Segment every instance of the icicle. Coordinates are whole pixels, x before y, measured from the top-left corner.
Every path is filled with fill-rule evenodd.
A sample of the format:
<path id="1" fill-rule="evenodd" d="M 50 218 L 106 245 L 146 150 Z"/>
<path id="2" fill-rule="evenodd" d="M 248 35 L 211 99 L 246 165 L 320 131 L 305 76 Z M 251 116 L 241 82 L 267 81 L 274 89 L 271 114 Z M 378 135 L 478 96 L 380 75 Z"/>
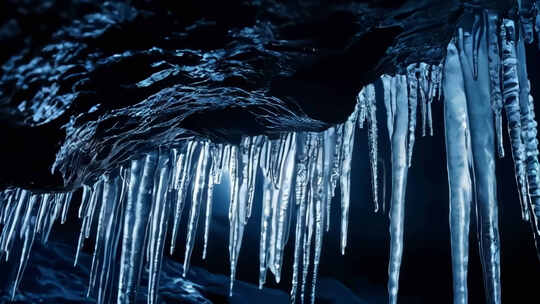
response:
<path id="1" fill-rule="evenodd" d="M 404 209 L 408 167 L 407 162 L 407 152 L 406 139 L 408 124 L 408 100 L 406 78 L 400 75 L 396 77 L 396 111 L 393 118 L 393 132 L 390 137 L 391 141 L 392 163 L 392 192 L 390 212 L 390 250 L 389 275 L 388 289 L 389 295 L 389 303 L 393 304 L 397 303 L 397 299 L 399 280 L 399 274 L 403 250 Z"/>
<path id="2" fill-rule="evenodd" d="M 167 197 L 171 173 L 171 158 L 168 151 L 160 151 L 158 163 L 158 170 L 156 175 L 155 196 L 152 207 L 152 217 L 150 221 L 149 232 L 150 261 L 149 266 L 148 293 L 147 304 L 157 303 L 158 288 L 165 240 L 167 233 L 170 208 L 170 201 Z M 174 157 L 174 151 L 172 156 Z"/>
<path id="3" fill-rule="evenodd" d="M 343 134 L 342 158 L 342 170 L 340 178 L 341 196 L 341 253 L 345 255 L 345 250 L 347 243 L 348 223 L 350 199 L 350 180 L 351 168 L 352 154 L 354 146 L 355 128 L 357 116 L 357 111 L 356 109 L 345 123 Z"/>
<path id="4" fill-rule="evenodd" d="M 380 79 L 381 79 L 383 86 L 384 101 L 387 117 L 387 129 L 390 135 L 391 136 L 393 132 L 393 123 L 391 118 L 394 116 L 392 104 L 393 95 L 392 92 L 394 90 L 393 87 L 395 81 L 394 80 L 391 76 L 386 75 L 382 75 Z"/>
<path id="5" fill-rule="evenodd" d="M 331 182 L 332 167 L 334 166 L 334 161 L 333 159 L 335 154 L 334 151 L 336 146 L 336 142 L 335 127 L 331 127 L 324 132 L 324 150 L 325 148 L 324 157 L 324 170 L 323 168 L 324 176 L 324 180 L 323 184 L 325 188 L 324 191 L 324 197 L 326 208 L 326 218 L 329 219 L 331 212 L 332 187 Z M 330 229 L 330 222 L 328 219 L 325 223 L 327 233 Z"/>
<path id="6" fill-rule="evenodd" d="M 417 121 L 416 114 L 418 95 L 418 89 L 417 68 L 416 64 L 412 64 L 407 67 L 407 79 L 409 95 L 408 96 L 409 111 L 408 142 L 407 156 L 408 162 L 408 166 L 411 167 L 412 163 L 412 157 L 415 140 L 416 123 Z"/>
<path id="7" fill-rule="evenodd" d="M 487 303 L 501 303 L 500 286 L 500 263 L 498 221 L 498 209 L 495 167 L 495 137 L 493 125 L 493 114 L 489 100 L 490 92 L 490 84 L 487 54 L 487 38 L 484 30 L 473 27 L 474 32 L 464 37 L 463 32 L 460 28 L 460 58 L 464 79 L 470 127 L 472 152 L 474 163 L 474 181 L 478 236 L 480 252 L 480 256 L 482 261 Z M 470 64 L 471 52 L 476 47 L 481 54 L 478 59 L 478 76 L 476 81 L 471 75 L 472 68 Z M 478 46 L 473 45 L 472 36 L 478 36 Z"/>
<path id="8" fill-rule="evenodd" d="M 286 231 L 289 221 L 289 210 L 295 169 L 296 149 L 296 133 L 290 133 L 287 139 L 287 148 L 283 157 L 284 160 L 282 168 L 283 171 L 280 174 L 281 178 L 279 198 L 279 205 L 278 216 L 275 254 L 273 261 L 274 269 L 273 271 L 276 276 L 276 281 L 279 282 L 280 280 L 283 252 L 286 242 Z"/>
<path id="9" fill-rule="evenodd" d="M 56 195 L 55 194 L 55 199 L 51 202 L 52 206 L 49 210 L 48 218 L 47 216 L 46 219 L 44 228 L 44 232 L 41 239 L 42 243 L 42 244 L 46 244 L 48 241 L 48 239 L 54 223 L 58 218 L 60 214 L 62 208 L 62 204 L 60 200 L 59 199 L 58 200 Z"/>
<path id="10" fill-rule="evenodd" d="M 246 217 L 243 224 L 246 224 L 251 215 L 251 212 L 254 198 L 257 170 L 259 166 L 259 162 L 262 145 L 264 137 L 262 136 L 256 136 L 250 138 L 249 156 L 248 165 L 248 199 L 246 213 Z"/>
<path id="11" fill-rule="evenodd" d="M 331 185 L 332 189 L 331 193 L 331 197 L 334 197 L 335 193 L 335 190 L 340 179 L 341 172 L 342 170 L 341 166 L 342 160 L 342 153 L 341 153 L 343 145 L 343 132 L 344 124 L 340 124 L 336 126 L 336 144 L 334 149 L 333 166 L 331 176 Z M 306 143 L 310 140 L 306 139 Z"/>
<path id="12" fill-rule="evenodd" d="M 37 215 L 36 223 L 35 228 L 36 226 L 36 232 L 41 233 L 46 218 L 46 214 L 48 214 L 50 200 L 52 200 L 50 193 L 45 193 L 42 198 L 40 204 Z"/>
<path id="13" fill-rule="evenodd" d="M 473 75 L 473 79 L 476 80 L 478 79 L 478 64 L 479 58 L 478 54 L 480 46 L 480 44 L 484 34 L 483 29 L 482 19 L 480 14 L 474 13 L 474 19 L 472 27 L 472 53 Z"/>
<path id="14" fill-rule="evenodd" d="M 372 83 L 366 87 L 366 102 L 368 105 L 368 112 L 369 110 L 368 119 L 369 128 L 368 137 L 368 141 L 370 161 L 371 177 L 372 194 L 374 205 L 374 209 L 377 213 L 379 209 L 378 196 L 378 168 L 377 164 L 378 160 L 378 132 L 376 110 L 375 88 Z"/>
<path id="15" fill-rule="evenodd" d="M 528 213 L 526 212 L 528 203 L 528 195 L 525 164 L 526 158 L 524 146 L 522 141 L 521 122 L 521 117 L 519 101 L 519 84 L 515 43 L 515 33 L 513 20 L 504 19 L 501 28 L 503 63 L 503 92 L 504 108 L 507 116 L 508 124 L 508 129 L 512 146 L 512 155 L 514 162 L 516 177 L 522 210 L 522 216 L 524 220 L 528 220 Z"/>
<path id="16" fill-rule="evenodd" d="M 99 271 L 98 293 L 97 302 L 102 303 L 107 302 L 107 292 L 109 285 L 110 274 L 114 272 L 116 256 L 116 247 L 118 246 L 120 223 L 119 209 L 121 208 L 121 197 L 122 187 L 120 174 L 122 170 L 115 170 L 106 177 L 103 189 L 102 215 L 103 219 L 100 219 L 101 225 L 100 234 L 96 234 L 96 247 L 94 250 L 94 255 L 99 254 L 98 261 L 100 262 L 95 265 L 97 271 Z M 100 264 L 101 269 L 97 268 Z M 91 282 L 97 278 L 91 279 Z M 101 242 L 99 246 L 97 244 Z"/>
<path id="17" fill-rule="evenodd" d="M 324 197 L 324 152 L 325 154 L 324 145 L 324 138 L 319 134 L 319 144 L 320 149 L 317 156 L 316 167 L 314 190 L 315 210 L 315 243 L 314 254 L 313 271 L 311 297 L 311 303 L 314 304 L 315 300 L 319 265 L 322 247 L 323 235 L 324 231 L 323 229 L 325 220 L 324 207 L 325 202 Z M 353 119 L 351 125 L 354 134 L 355 121 Z"/>
<path id="18" fill-rule="evenodd" d="M 21 239 L 26 232 L 26 228 L 29 224 L 31 219 L 31 216 L 34 212 L 34 206 L 38 204 L 40 199 L 40 195 L 36 194 L 32 194 L 29 199 L 22 222 L 21 226 L 19 229 L 19 236 Z"/>
<path id="19" fill-rule="evenodd" d="M 186 277 L 189 269 L 191 256 L 195 239 L 197 227 L 198 227 L 198 221 L 200 210 L 204 197 L 204 192 L 207 180 L 208 172 L 209 146 L 209 142 L 204 142 L 197 163 L 193 187 L 192 202 L 189 215 L 188 228 L 185 251 L 183 269 L 183 276 Z"/>
<path id="20" fill-rule="evenodd" d="M 419 83 L 420 101 L 420 105 L 421 117 L 422 127 L 421 132 L 423 138 L 426 134 L 427 114 L 427 107 L 429 95 L 429 89 L 430 85 L 429 78 L 429 65 L 422 62 L 419 66 L 419 78 L 418 85 Z"/>
<path id="21" fill-rule="evenodd" d="M 499 47 L 499 18 L 498 14 L 491 12 L 487 12 L 485 17 L 487 26 L 488 52 L 488 61 L 490 81 L 490 98 L 495 120 L 496 139 L 497 151 L 500 158 L 504 157 L 504 152 L 502 130 L 502 120 L 501 111 L 503 106 L 503 102 L 501 90 L 501 58 L 500 60 L 501 53 Z"/>
<path id="22" fill-rule="evenodd" d="M 32 219 L 31 218 L 32 223 L 29 223 L 20 228 L 23 229 L 23 239 L 24 239 L 20 255 L 20 259 L 15 280 L 14 279 L 11 295 L 11 301 L 14 301 L 15 294 L 27 264 L 28 260 L 30 256 L 30 252 L 34 242 L 35 236 L 35 230 L 33 226 L 34 223 L 35 212 L 32 212 L 34 215 Z M 31 211 L 35 211 L 34 207 Z"/>
<path id="23" fill-rule="evenodd" d="M 466 97 L 464 90 L 464 83 L 457 48 L 452 40 L 448 47 L 445 68 L 445 74 L 443 86 L 445 92 L 444 113 L 448 179 L 449 186 L 451 249 L 452 255 L 454 304 L 467 304 L 467 278 L 469 243 L 469 236 L 470 216 L 472 197 L 472 160 Z"/>
<path id="24" fill-rule="evenodd" d="M 303 190 L 300 190 L 300 195 L 297 190 L 297 201 L 299 205 L 297 212 L 295 234 L 294 260 L 293 265 L 293 273 L 291 286 L 290 297 L 290 302 L 295 304 L 298 285 L 298 279 L 299 265 L 300 255 L 304 237 L 305 231 L 305 227 L 306 205 L 303 194 Z M 308 172 L 302 171 L 302 174 L 306 174 Z M 304 178 L 308 176 L 304 176 L 300 178 Z"/>
<path id="25" fill-rule="evenodd" d="M 265 175 L 263 189 L 263 198 L 261 216 L 261 235 L 260 240 L 259 263 L 259 289 L 262 289 L 266 281 L 268 243 L 269 221 L 272 211 L 271 212 L 273 194 L 274 190 L 269 174 L 269 172 L 265 172 Z M 266 155 L 266 152 L 263 148 L 263 154 Z"/>
<path id="26" fill-rule="evenodd" d="M 209 238 L 210 226 L 212 214 L 212 208 L 213 192 L 214 186 L 217 182 L 218 178 L 217 177 L 219 169 L 220 154 L 221 154 L 223 150 L 222 145 L 212 145 L 210 151 L 212 160 L 208 180 L 208 184 L 206 197 L 205 218 L 204 238 L 203 255 L 202 254 L 203 259 L 206 259 L 207 253 L 207 249 Z"/>
<path id="27" fill-rule="evenodd" d="M 171 255 L 174 253 L 177 237 L 179 227 L 183 209 L 188 186 L 189 186 L 192 174 L 192 158 L 194 153 L 197 148 L 197 141 L 188 141 L 186 149 L 186 155 L 187 156 L 183 157 L 184 161 L 181 165 L 179 164 L 176 166 L 181 166 L 182 170 L 181 178 L 177 181 L 180 183 L 177 187 L 178 189 L 178 195 L 174 210 L 174 219 L 171 237 L 170 250 Z"/>
<path id="28" fill-rule="evenodd" d="M 366 120 L 368 113 L 368 107 L 369 105 L 366 99 L 366 87 L 365 87 L 358 93 L 357 98 L 357 103 L 359 107 L 358 118 L 357 122 L 358 126 L 358 128 L 363 129 L 365 120 Z"/>
<path id="29" fill-rule="evenodd" d="M 157 160 L 157 156 L 154 151 L 145 155 L 143 159 L 135 160 L 131 163 L 130 181 L 127 202 L 124 217 L 121 258 L 120 265 L 117 298 L 117 303 L 134 303 L 139 282 L 143 260 L 144 245 L 146 237 L 145 234 L 152 201 L 153 181 Z"/>
<path id="30" fill-rule="evenodd" d="M 66 192 L 64 196 L 64 199 L 62 213 L 61 224 L 64 224 L 67 220 L 67 218 L 72 197 L 73 193 L 74 192 Z"/>
<path id="31" fill-rule="evenodd" d="M 310 262 L 311 245 L 315 231 L 315 208 L 316 194 L 315 194 L 317 182 L 317 162 L 319 155 L 321 142 L 317 134 L 311 134 L 310 141 L 311 141 L 309 155 L 310 162 L 308 167 L 309 179 L 308 195 L 305 224 L 304 230 L 303 257 L 302 275 L 301 296 L 301 303 L 304 303 L 305 293 Z"/>
<path id="32" fill-rule="evenodd" d="M 295 195 L 295 199 L 296 205 L 300 205 L 305 200 L 306 196 L 308 181 L 308 168 L 310 144 L 310 134 L 303 133 L 299 133 L 297 136 L 298 147 L 296 148 L 301 152 L 297 154 L 296 162 Z M 333 168 L 335 171 L 335 162 Z"/>
<path id="33" fill-rule="evenodd" d="M 87 185 L 83 185 L 83 190 L 81 203 L 79 209 L 78 216 L 80 219 L 83 218 L 84 215 L 86 215 L 88 206 L 92 193 L 92 189 L 91 187 Z"/>
<path id="34" fill-rule="evenodd" d="M 433 136 L 434 132 L 433 129 L 432 106 L 432 104 L 435 99 L 436 92 L 438 83 L 437 81 L 439 71 L 439 67 L 437 66 L 432 66 L 431 69 L 430 79 L 429 94 L 427 106 L 427 127 L 429 131 L 429 136 Z"/>
<path id="35" fill-rule="evenodd" d="M 520 37 L 518 42 L 516 54 L 517 60 L 520 93 L 519 97 L 521 117 L 522 137 L 524 142 L 524 146 L 526 154 L 526 165 L 528 188 L 529 203 L 527 212 L 531 219 L 531 223 L 535 237 L 538 257 L 540 258 L 540 221 L 540 166 L 538 160 L 538 155 L 537 124 L 535 120 L 534 106 L 534 102 L 533 98 L 530 94 L 530 86 L 527 73 L 525 44 L 527 37 Z"/>
<path id="36" fill-rule="evenodd" d="M 21 190 L 18 200 L 13 210 L 13 213 L 9 215 L 8 220 L 6 224 L 3 228 L 2 234 L 0 238 L 0 250 L 6 254 L 5 259 L 8 260 L 12 245 L 18 228 L 23 216 L 23 213 L 26 207 L 30 197 L 30 192 L 26 190 Z"/>
<path id="37" fill-rule="evenodd" d="M 102 197 L 103 185 L 104 181 L 101 177 L 98 182 L 95 183 L 93 189 L 89 207 L 87 214 L 88 219 L 86 222 L 86 227 L 84 228 L 84 232 L 85 238 L 89 238 L 95 212 L 96 210 L 100 210 L 99 205 L 102 201 Z"/>
<path id="38" fill-rule="evenodd" d="M 98 275 L 98 269 L 101 269 L 104 256 L 103 252 L 105 243 L 108 237 L 106 229 L 107 227 L 106 223 L 108 222 L 113 215 L 112 210 L 114 207 L 115 201 L 111 201 L 112 197 L 111 196 L 116 189 L 113 190 L 114 184 L 111 184 L 112 180 L 110 176 L 106 175 L 103 179 L 103 191 L 101 191 L 101 198 L 94 198 L 95 201 L 101 200 L 101 206 L 93 206 L 95 209 L 99 208 L 99 212 L 97 221 L 98 225 L 97 226 L 95 243 L 92 258 L 92 263 L 89 280 L 89 284 L 87 292 L 87 297 L 92 294 Z"/>
<path id="39" fill-rule="evenodd" d="M 238 149 L 234 146 L 231 150 L 231 165 L 230 170 L 232 187 L 231 188 L 231 201 L 229 211 L 230 230 L 229 237 L 229 251 L 231 268 L 230 277 L 230 289 L 229 294 L 232 295 L 239 253 L 241 248 L 245 223 L 248 195 L 248 176 L 249 148 L 246 144 Z"/>

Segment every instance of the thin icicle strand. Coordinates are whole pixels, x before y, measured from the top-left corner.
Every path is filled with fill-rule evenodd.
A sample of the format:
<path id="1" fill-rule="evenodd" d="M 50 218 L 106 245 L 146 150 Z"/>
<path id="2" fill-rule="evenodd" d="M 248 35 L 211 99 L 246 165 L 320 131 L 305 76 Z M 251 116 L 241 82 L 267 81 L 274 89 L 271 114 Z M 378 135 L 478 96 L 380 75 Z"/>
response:
<path id="1" fill-rule="evenodd" d="M 369 84 L 371 85 L 366 86 L 366 102 L 368 106 L 368 142 L 370 162 L 371 176 L 372 195 L 374 204 L 374 211 L 378 212 L 379 208 L 378 195 L 378 131 L 377 122 L 376 107 L 375 88 L 373 84 Z"/>

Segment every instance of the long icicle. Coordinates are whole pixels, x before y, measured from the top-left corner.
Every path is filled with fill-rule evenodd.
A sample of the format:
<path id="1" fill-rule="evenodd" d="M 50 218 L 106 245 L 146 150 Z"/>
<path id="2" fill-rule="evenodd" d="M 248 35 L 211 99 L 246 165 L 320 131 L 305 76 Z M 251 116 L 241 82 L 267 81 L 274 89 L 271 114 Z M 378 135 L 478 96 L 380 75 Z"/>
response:
<path id="1" fill-rule="evenodd" d="M 529 213 L 525 212 L 528 201 L 525 161 L 525 150 L 522 140 L 521 127 L 521 117 L 519 101 L 519 82 L 517 68 L 517 62 L 515 44 L 515 29 L 513 21 L 505 18 L 501 27 L 503 70 L 503 93 L 504 107 L 508 122 L 508 127 L 509 135 L 512 147 L 512 156 L 514 160 L 516 179 L 520 196 L 519 196 L 522 208 L 522 215 L 523 219 L 527 219 Z"/>
<path id="2" fill-rule="evenodd" d="M 319 150 L 316 161 L 315 180 L 313 187 L 314 192 L 315 214 L 314 218 L 315 224 L 315 242 L 313 266 L 312 286 L 311 293 L 311 304 L 315 303 L 318 272 L 322 248 L 325 218 L 324 207 L 325 200 L 324 199 L 324 171 L 324 139 L 320 133 L 319 135 Z M 356 124 L 353 120 L 353 130 Z"/>
<path id="3" fill-rule="evenodd" d="M 368 107 L 368 114 L 367 118 L 368 122 L 368 142 L 370 162 L 371 176 L 372 195 L 374 204 L 374 209 L 377 213 L 379 209 L 378 194 L 378 131 L 377 122 L 376 107 L 375 88 L 373 84 L 369 84 L 371 85 L 366 86 L 366 100 Z"/>
<path id="4" fill-rule="evenodd" d="M 443 85 L 445 99 L 444 106 L 445 137 L 446 143 L 447 165 L 449 188 L 451 249 L 453 281 L 454 304 L 466 304 L 468 300 L 467 278 L 469 243 L 470 215 L 472 198 L 472 182 L 471 178 L 472 164 L 467 106 L 462 72 L 457 48 L 452 40 L 448 46 L 445 67 L 445 75 Z"/>
<path id="5" fill-rule="evenodd" d="M 143 159 L 132 160 L 130 174 L 131 172 L 126 208 L 124 216 L 122 243 L 117 300 L 118 303 L 135 303 L 136 295 L 141 273 L 142 265 L 144 261 L 143 256 L 146 239 L 146 231 L 152 200 L 153 184 L 157 161 L 157 156 L 155 152 L 151 152 L 145 155 Z"/>
<path id="6" fill-rule="evenodd" d="M 174 252 L 176 244 L 178 229 L 179 231 L 180 221 L 182 216 L 182 212 L 185 204 L 185 199 L 187 192 L 188 187 L 190 183 L 192 175 L 192 161 L 193 155 L 197 147 L 198 142 L 193 140 L 189 140 L 187 144 L 185 157 L 182 157 L 183 163 L 176 165 L 181 166 L 182 170 L 181 176 L 178 180 L 177 191 L 178 191 L 177 200 L 175 204 L 174 212 L 173 225 L 171 237 L 170 250 L 171 256 Z"/>
<path id="7" fill-rule="evenodd" d="M 157 303 L 158 290 L 165 239 L 167 234 L 168 222 L 170 210 L 170 201 L 167 197 L 171 174 L 171 157 L 169 152 L 161 150 L 159 154 L 158 165 L 158 169 L 155 180 L 155 192 L 152 204 L 153 211 L 149 226 L 149 239 L 148 246 L 150 247 L 148 289 L 147 304 Z"/>
<path id="8" fill-rule="evenodd" d="M 343 134 L 343 143 L 341 155 L 342 162 L 341 169 L 342 170 L 340 178 L 341 196 L 341 250 L 342 255 L 344 255 L 347 244 L 348 224 L 350 200 L 350 184 L 351 168 L 352 156 L 354 145 L 354 141 L 358 109 L 359 105 L 357 104 L 355 110 L 345 123 Z"/>
<path id="9" fill-rule="evenodd" d="M 497 304 L 501 302 L 500 285 L 500 252 L 498 222 L 498 210 L 495 168 L 495 134 L 493 124 L 493 113 L 491 109 L 489 86 L 490 81 L 487 54 L 487 36 L 484 30 L 484 25 L 472 27 L 473 33 L 465 36 L 461 27 L 459 31 L 459 52 L 466 92 L 471 136 L 471 142 L 474 165 L 474 189 L 477 219 L 477 228 L 487 303 Z M 475 47 L 483 55 L 478 58 L 477 64 L 478 74 L 475 80 L 471 59 L 474 55 Z M 473 37 L 478 37 L 477 46 Z"/>
<path id="10" fill-rule="evenodd" d="M 408 166 L 407 161 L 407 153 L 406 138 L 408 126 L 408 104 L 407 85 L 405 76 L 395 76 L 396 82 L 396 94 L 395 98 L 396 102 L 396 107 L 393 119 L 393 134 L 390 135 L 391 140 L 392 180 L 392 190 L 390 212 L 390 253 L 388 290 L 389 294 L 389 303 L 393 304 L 397 303 L 399 279 L 399 275 L 403 251 L 403 238 L 404 220 L 405 198 Z"/>
<path id="11" fill-rule="evenodd" d="M 522 136 L 524 143 L 526 155 L 526 165 L 529 201 L 528 210 L 526 211 L 529 215 L 536 243 L 537 254 L 540 260 L 540 175 L 540 166 L 538 160 L 538 155 L 537 124 L 535 120 L 534 107 L 534 101 L 530 93 L 530 87 L 528 77 L 526 62 L 526 56 L 525 47 L 526 37 L 523 37 L 525 33 L 522 33 L 519 38 L 517 47 L 518 71 L 520 94 L 519 98 L 520 104 L 522 128 Z"/>
<path id="12" fill-rule="evenodd" d="M 105 213 L 104 232 L 104 242 L 102 251 L 103 253 L 98 289 L 97 303 L 106 303 L 108 295 L 107 291 L 109 287 L 110 278 L 109 274 L 113 272 L 111 268 L 115 267 L 115 263 L 116 258 L 115 249 L 118 245 L 118 241 L 116 237 L 117 232 L 121 223 L 118 216 L 118 209 L 120 208 L 122 187 L 120 174 L 122 170 L 118 170 L 110 173 L 107 181 L 104 186 L 103 205 L 107 206 L 107 212 Z"/>
<path id="13" fill-rule="evenodd" d="M 276 279 L 279 283 L 280 279 L 283 253 L 286 241 L 286 231 L 289 221 L 289 213 L 291 196 L 293 189 L 293 179 L 295 170 L 296 150 L 296 135 L 294 132 L 288 139 L 288 147 L 283 158 L 284 159 L 283 172 L 281 172 L 281 179 L 279 205 L 276 241 L 275 247 L 276 246 L 274 258 L 273 260 L 274 264 Z"/>
<path id="14" fill-rule="evenodd" d="M 209 152 L 209 143 L 205 142 L 201 150 L 197 163 L 194 183 L 193 186 L 192 202 L 189 215 L 188 228 L 183 267 L 183 275 L 185 278 L 188 272 L 198 224 L 198 220 L 202 203 L 205 196 L 204 190 L 207 180 Z"/>

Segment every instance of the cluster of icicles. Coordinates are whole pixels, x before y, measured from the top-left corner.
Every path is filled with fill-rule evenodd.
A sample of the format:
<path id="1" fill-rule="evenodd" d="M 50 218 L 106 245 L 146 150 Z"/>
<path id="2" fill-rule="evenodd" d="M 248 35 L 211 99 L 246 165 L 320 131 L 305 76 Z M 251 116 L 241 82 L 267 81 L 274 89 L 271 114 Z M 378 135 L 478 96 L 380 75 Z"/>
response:
<path id="1" fill-rule="evenodd" d="M 346 122 L 319 133 L 306 132 L 288 133 L 271 139 L 264 136 L 244 137 L 239 145 L 218 144 L 199 138 L 185 141 L 183 146 L 162 148 L 104 175 L 91 185 L 84 185 L 78 215 L 82 222 L 75 260 L 75 266 L 84 241 L 92 235 L 95 239 L 88 294 L 96 297 L 98 303 L 134 303 L 143 267 L 149 268 L 148 303 L 156 303 L 160 272 L 167 235 L 171 240 L 167 250 L 174 252 L 183 209 L 188 209 L 187 234 L 184 250 L 184 276 L 188 272 L 200 215 L 204 216 L 204 257 L 206 257 L 211 222 L 214 185 L 221 183 L 223 174 L 228 174 L 230 183 L 229 236 L 230 287 L 232 291 L 245 226 L 251 216 L 257 178 L 262 178 L 263 190 L 261 219 L 259 288 L 264 286 L 269 269 L 279 283 L 284 258 L 282 253 L 294 227 L 294 250 L 290 301 L 305 303 L 307 282 L 311 281 L 309 300 L 314 303 L 324 232 L 329 230 L 331 198 L 339 192 L 341 196 L 341 252 L 345 255 L 349 214 L 351 162 L 356 128 L 367 126 L 371 177 L 375 211 L 379 210 L 378 191 L 376 100 L 384 100 L 391 151 L 392 175 L 392 192 L 389 212 L 391 244 L 388 288 L 390 303 L 396 303 L 403 242 L 406 182 L 415 140 L 417 116 L 421 117 L 421 134 L 433 134 L 431 104 L 444 94 L 444 113 L 450 198 L 450 221 L 455 303 L 467 303 L 467 271 L 470 212 L 473 203 L 477 211 L 479 240 L 488 303 L 500 303 L 499 244 L 494 152 L 503 157 L 501 111 L 506 112 L 524 219 L 532 222 L 535 238 L 539 237 L 540 189 L 536 126 L 526 73 L 523 35 L 513 21 L 488 12 L 478 11 L 465 16 L 470 22 L 458 29 L 456 37 L 450 42 L 444 65 L 415 64 L 408 67 L 406 75 L 382 76 L 378 85 L 371 84 L 361 90 L 355 110 Z M 0 193 L 0 216 L 3 227 L 0 243 L 0 252 L 7 258 L 14 255 L 19 261 L 17 274 L 12 286 L 14 296 L 36 238 L 46 243 L 53 224 L 59 218 L 66 221 L 72 193 L 32 193 L 23 189 L 8 189 Z"/>

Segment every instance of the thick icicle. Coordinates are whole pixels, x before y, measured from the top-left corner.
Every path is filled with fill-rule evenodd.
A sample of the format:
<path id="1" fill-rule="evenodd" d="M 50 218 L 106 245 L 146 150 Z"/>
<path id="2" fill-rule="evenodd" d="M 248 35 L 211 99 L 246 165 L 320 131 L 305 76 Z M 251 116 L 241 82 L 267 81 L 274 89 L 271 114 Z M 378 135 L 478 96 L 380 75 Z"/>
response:
<path id="1" fill-rule="evenodd" d="M 230 274 L 230 287 L 229 294 L 231 297 L 235 279 L 238 257 L 241 245 L 243 234 L 245 211 L 247 200 L 247 163 L 246 163 L 249 153 L 247 148 L 242 146 L 239 148 L 234 145 L 231 149 L 231 160 L 229 169 L 231 185 L 231 197 L 229 209 L 229 221 L 230 225 L 229 238 Z"/>
<path id="2" fill-rule="evenodd" d="M 491 12 L 487 12 L 485 16 L 487 25 L 488 53 L 488 62 L 490 81 L 490 94 L 491 106 L 494 113 L 497 151 L 500 158 L 504 157 L 504 152 L 502 132 L 502 117 L 501 113 L 503 105 L 503 102 L 501 88 L 501 54 L 499 46 L 499 17 L 497 13 Z"/>
<path id="3" fill-rule="evenodd" d="M 416 114 L 418 95 L 418 87 L 417 68 L 416 64 L 412 64 L 407 67 L 407 78 L 408 88 L 409 96 L 408 94 L 409 112 L 408 141 L 407 156 L 408 162 L 408 166 L 411 167 L 412 163 L 412 157 L 415 140 L 416 125 L 417 119 Z"/>
<path id="4" fill-rule="evenodd" d="M 509 135 L 512 147 L 512 156 L 514 160 L 515 171 L 522 211 L 522 215 L 523 219 L 528 220 L 528 213 L 526 212 L 528 203 L 528 195 L 525 164 L 526 160 L 525 150 L 522 138 L 522 134 L 521 117 L 519 99 L 519 81 L 517 67 L 517 61 L 515 43 L 517 40 L 513 21 L 508 19 L 504 19 L 501 28 L 503 71 L 503 93 L 504 107 L 507 117 Z"/>
<path id="5" fill-rule="evenodd" d="M 405 76 L 400 75 L 395 77 L 396 81 L 396 107 L 393 118 L 393 133 L 389 136 L 391 140 L 392 181 L 392 189 L 390 213 L 390 252 L 388 292 L 389 292 L 389 303 L 393 304 L 397 303 L 399 277 L 403 248 L 404 211 L 405 207 L 405 198 L 408 166 L 407 163 L 407 147 L 406 142 L 408 123 L 408 104 L 407 85 Z"/>
<path id="6" fill-rule="evenodd" d="M 343 143 L 341 155 L 342 162 L 341 167 L 340 185 L 341 191 L 341 243 L 341 253 L 345 255 L 345 250 L 347 243 L 348 223 L 350 199 L 350 180 L 352 156 L 354 145 L 355 131 L 358 108 L 358 103 L 357 107 L 345 123 L 343 133 Z"/>
<path id="7" fill-rule="evenodd" d="M 500 284 L 500 253 L 498 223 L 498 210 L 495 165 L 495 137 L 493 123 L 493 113 L 489 99 L 490 95 L 490 82 L 487 53 L 487 36 L 482 26 L 473 26 L 471 34 L 464 35 L 463 30 L 459 29 L 459 55 L 464 79 L 470 127 L 472 153 L 474 164 L 474 184 L 477 220 L 477 229 L 484 279 L 487 303 L 501 303 Z M 480 54 L 477 64 L 478 74 L 475 80 L 471 59 L 474 55 L 475 47 Z M 478 40 L 475 46 L 473 37 Z"/>
<path id="8" fill-rule="evenodd" d="M 445 136 L 446 144 L 448 180 L 449 184 L 450 223 L 454 302 L 456 304 L 466 304 L 468 291 L 467 286 L 467 275 L 469 244 L 470 214 L 472 199 L 472 159 L 470 143 L 469 124 L 463 78 L 458 52 L 454 42 L 452 40 L 448 47 L 445 68 L 445 74 L 443 86 L 445 98 L 444 107 Z"/>
<path id="9" fill-rule="evenodd" d="M 193 187 L 192 202 L 189 216 L 187 237 L 185 251 L 183 269 L 183 276 L 185 277 L 189 269 L 190 261 L 198 225 L 198 220 L 202 203 L 205 197 L 204 192 L 207 180 L 208 170 L 209 148 L 209 142 L 204 142 L 197 163 Z"/>
<path id="10" fill-rule="evenodd" d="M 146 231 L 152 200 L 154 174 L 156 169 L 157 157 L 156 152 L 152 152 L 145 155 L 143 159 L 133 160 L 131 164 L 130 179 L 127 202 L 124 216 L 121 257 L 120 263 L 119 278 L 117 297 L 117 303 L 134 303 L 136 298 L 136 293 L 140 278 L 142 265 L 144 261 L 143 257 L 146 238 Z"/>
<path id="11" fill-rule="evenodd" d="M 296 151 L 296 133 L 290 133 L 287 139 L 287 148 L 283 157 L 284 160 L 282 168 L 283 172 L 280 173 L 281 178 L 279 200 L 279 206 L 277 224 L 277 230 L 275 248 L 275 252 L 273 260 L 274 269 L 273 271 L 276 276 L 276 281 L 279 282 L 280 278 L 282 263 L 283 252 L 286 242 L 286 236 L 290 219 L 289 217 L 291 196 L 293 189 L 293 181 L 295 169 Z"/>

